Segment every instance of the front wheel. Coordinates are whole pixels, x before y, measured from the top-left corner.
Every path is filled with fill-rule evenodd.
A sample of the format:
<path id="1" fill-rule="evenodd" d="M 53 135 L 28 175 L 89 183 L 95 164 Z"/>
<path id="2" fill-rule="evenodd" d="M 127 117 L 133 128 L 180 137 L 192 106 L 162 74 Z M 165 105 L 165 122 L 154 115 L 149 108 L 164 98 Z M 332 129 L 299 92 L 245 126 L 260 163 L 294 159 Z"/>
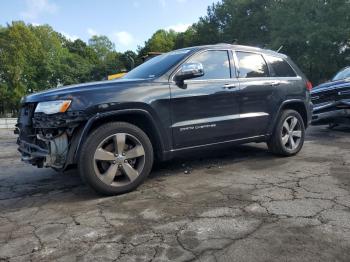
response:
<path id="1" fill-rule="evenodd" d="M 107 195 L 113 195 L 125 193 L 135 189 L 144 181 L 150 172 L 153 164 L 153 149 L 149 138 L 141 129 L 132 124 L 121 122 L 112 122 L 99 127 L 90 134 L 82 147 L 78 165 L 80 174 L 85 182 L 97 192 Z"/>
<path id="2" fill-rule="evenodd" d="M 271 152 L 278 155 L 287 156 L 291 156 L 297 154 L 301 149 L 304 143 L 305 135 L 305 128 L 303 120 L 301 116 L 297 111 L 293 110 L 284 110 L 281 114 L 274 129 L 273 133 L 268 142 L 268 147 Z"/>

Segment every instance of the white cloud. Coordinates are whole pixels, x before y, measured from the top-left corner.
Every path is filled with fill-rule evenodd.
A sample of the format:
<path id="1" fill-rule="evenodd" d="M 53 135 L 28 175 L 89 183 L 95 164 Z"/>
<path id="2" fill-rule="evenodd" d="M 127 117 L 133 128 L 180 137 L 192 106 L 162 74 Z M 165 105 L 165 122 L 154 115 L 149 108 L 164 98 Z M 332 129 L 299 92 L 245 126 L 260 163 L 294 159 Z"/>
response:
<path id="1" fill-rule="evenodd" d="M 121 32 L 117 32 L 113 33 L 113 38 L 117 44 L 119 44 L 123 46 L 127 46 L 131 45 L 134 41 L 134 37 L 129 33 L 125 31 L 119 31 Z"/>
<path id="2" fill-rule="evenodd" d="M 78 39 L 79 37 L 76 35 L 72 35 L 63 31 L 59 32 L 66 37 L 68 39 L 72 41 L 74 41 Z"/>
<path id="3" fill-rule="evenodd" d="M 171 29 L 177 32 L 184 32 L 192 25 L 190 24 L 179 23 L 179 24 L 169 26 L 164 29 L 169 30 Z"/>
<path id="4" fill-rule="evenodd" d="M 88 28 L 87 31 L 88 35 L 91 37 L 95 35 L 99 35 L 97 31 L 91 28 Z"/>
<path id="5" fill-rule="evenodd" d="M 53 14 L 57 12 L 58 8 L 58 6 L 50 0 L 27 0 L 25 1 L 26 5 L 26 10 L 20 13 L 21 16 L 26 19 L 35 19 L 41 14 Z"/>

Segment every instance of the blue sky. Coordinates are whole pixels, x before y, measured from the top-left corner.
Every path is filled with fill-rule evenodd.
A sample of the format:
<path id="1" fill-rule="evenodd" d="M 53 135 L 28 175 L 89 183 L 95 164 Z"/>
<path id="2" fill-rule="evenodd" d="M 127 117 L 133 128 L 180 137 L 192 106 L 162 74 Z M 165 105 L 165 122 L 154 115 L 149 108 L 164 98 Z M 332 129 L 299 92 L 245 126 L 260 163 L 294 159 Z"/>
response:
<path id="1" fill-rule="evenodd" d="M 39 24 L 49 24 L 57 31 L 62 33 L 71 39 L 79 38 L 86 41 L 94 34 L 101 35 L 106 35 L 115 43 L 117 51 L 136 50 L 137 46 L 142 44 L 158 29 L 164 28 L 167 29 L 171 28 L 177 31 L 183 31 L 191 24 L 197 21 L 199 17 L 206 14 L 207 6 L 219 0 L 131 0 L 127 1 L 115 0 L 9 0 L 0 1 L 0 24 L 4 26 L 14 20 L 22 20 L 28 23 Z"/>

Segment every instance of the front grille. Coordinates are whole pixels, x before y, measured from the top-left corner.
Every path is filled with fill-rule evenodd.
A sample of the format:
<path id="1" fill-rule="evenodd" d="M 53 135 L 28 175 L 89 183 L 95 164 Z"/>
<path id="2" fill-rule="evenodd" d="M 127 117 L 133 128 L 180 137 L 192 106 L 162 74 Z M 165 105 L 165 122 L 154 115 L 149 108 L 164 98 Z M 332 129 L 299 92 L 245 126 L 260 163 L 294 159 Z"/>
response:
<path id="1" fill-rule="evenodd" d="M 317 93 L 313 93 L 311 98 L 314 105 L 317 105 L 322 104 L 327 102 L 331 102 L 336 100 L 338 95 L 336 90 L 332 89 L 333 90 L 329 90 Z"/>
<path id="2" fill-rule="evenodd" d="M 339 89 L 337 91 L 338 99 L 350 99 L 350 87 L 345 88 Z"/>

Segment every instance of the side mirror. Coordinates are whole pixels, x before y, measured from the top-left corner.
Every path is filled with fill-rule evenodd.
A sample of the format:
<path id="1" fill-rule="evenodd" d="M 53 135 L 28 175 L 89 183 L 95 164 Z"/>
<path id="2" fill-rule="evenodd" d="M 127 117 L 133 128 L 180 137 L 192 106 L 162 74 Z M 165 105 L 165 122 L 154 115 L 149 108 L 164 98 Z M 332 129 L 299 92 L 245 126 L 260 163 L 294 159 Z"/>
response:
<path id="1" fill-rule="evenodd" d="M 204 75 L 204 71 L 203 66 L 201 63 L 186 63 L 182 65 L 180 71 L 176 74 L 175 79 L 176 82 L 182 85 L 184 81 L 185 80 L 200 77 Z"/>

